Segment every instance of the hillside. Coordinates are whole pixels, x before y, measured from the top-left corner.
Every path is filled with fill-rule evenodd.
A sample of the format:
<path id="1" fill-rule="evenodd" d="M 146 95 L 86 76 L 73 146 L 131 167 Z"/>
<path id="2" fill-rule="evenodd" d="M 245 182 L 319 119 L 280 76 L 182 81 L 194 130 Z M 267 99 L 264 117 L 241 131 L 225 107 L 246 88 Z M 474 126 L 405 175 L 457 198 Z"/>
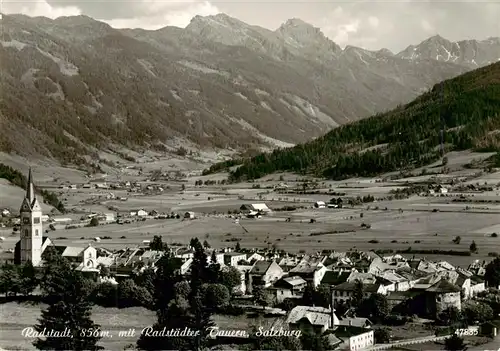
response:
<path id="1" fill-rule="evenodd" d="M 337 179 L 341 179 L 354 176 L 373 176 L 386 172 L 427 165 L 441 158 L 440 143 L 440 129 L 444 128 L 444 143 L 447 151 L 473 149 L 477 151 L 488 151 L 499 150 L 500 138 L 500 63 L 495 63 L 436 85 L 429 91 L 408 104 L 395 110 L 340 127 L 313 141 L 290 148 L 277 150 L 242 161 L 235 160 L 214 165 L 204 173 L 216 172 L 231 166 L 242 163 L 240 167 L 230 173 L 230 180 L 254 179 L 278 171 L 289 171 Z"/>
<path id="2" fill-rule="evenodd" d="M 195 17 L 185 29 L 167 27 L 154 31 L 135 29 L 118 30 L 86 16 L 62 17 L 55 20 L 41 17 L 32 18 L 20 15 L 3 15 L 1 21 L 0 53 L 2 96 L 0 107 L 0 150 L 25 156 L 50 156 L 67 163 L 85 162 L 82 155 L 90 155 L 97 161 L 97 150 L 107 149 L 111 144 L 139 149 L 144 148 L 169 150 L 172 144 L 188 140 L 202 147 L 242 149 L 257 146 L 286 146 L 308 141 L 338 126 L 384 111 L 411 100 L 439 81 L 456 76 L 471 69 L 466 65 L 423 58 L 416 60 L 399 57 L 386 50 L 373 52 L 354 47 L 341 48 L 323 35 L 320 30 L 298 19 L 291 19 L 274 31 L 250 25 L 220 13 L 215 16 Z"/>
<path id="3" fill-rule="evenodd" d="M 0 193 L 2 194 L 0 197 L 0 209 L 8 208 L 17 212 L 18 206 L 20 207 L 27 185 L 27 179 L 21 172 L 7 165 L 0 163 Z M 51 212 L 54 208 L 61 212 L 66 212 L 63 204 L 57 197 L 57 195 L 52 192 L 35 188 L 35 190 L 41 197 L 40 205 L 45 213 Z"/>

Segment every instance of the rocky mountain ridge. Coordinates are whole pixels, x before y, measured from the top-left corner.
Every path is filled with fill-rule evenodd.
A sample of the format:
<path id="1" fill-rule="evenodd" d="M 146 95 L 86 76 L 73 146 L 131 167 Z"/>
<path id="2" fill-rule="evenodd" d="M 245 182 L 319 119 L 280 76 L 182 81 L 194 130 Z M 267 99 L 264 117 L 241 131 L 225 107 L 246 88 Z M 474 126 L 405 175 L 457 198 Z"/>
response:
<path id="1" fill-rule="evenodd" d="M 168 150 L 173 144 L 188 140 L 202 147 L 244 149 L 250 147 L 285 146 L 310 140 L 337 126 L 383 111 L 410 100 L 439 81 L 456 76 L 470 69 L 468 65 L 425 59 L 406 59 L 385 50 L 375 52 L 353 47 L 342 49 L 316 28 L 298 19 L 291 19 L 275 31 L 249 25 L 225 14 L 205 17 L 196 16 L 186 28 L 167 27 L 154 31 L 138 29 L 116 29 L 86 16 L 64 17 L 54 20 L 17 15 L 3 15 L 0 51 L 2 96 L 0 103 L 0 128 L 6 132 L 0 134 L 0 150 L 24 154 L 51 156 L 67 162 L 84 162 L 82 155 L 95 155 L 96 151 L 117 144 L 133 148 L 138 146 Z"/>
<path id="2" fill-rule="evenodd" d="M 408 48 L 397 54 L 398 57 L 415 61 L 417 60 L 430 59 L 442 62 L 450 62 L 465 66 L 473 69 L 477 68 L 500 61 L 500 38 L 496 38 L 492 37 L 484 40 L 463 40 L 455 42 L 450 41 L 438 35 L 436 35 L 424 41 L 416 46 L 410 45 Z"/>

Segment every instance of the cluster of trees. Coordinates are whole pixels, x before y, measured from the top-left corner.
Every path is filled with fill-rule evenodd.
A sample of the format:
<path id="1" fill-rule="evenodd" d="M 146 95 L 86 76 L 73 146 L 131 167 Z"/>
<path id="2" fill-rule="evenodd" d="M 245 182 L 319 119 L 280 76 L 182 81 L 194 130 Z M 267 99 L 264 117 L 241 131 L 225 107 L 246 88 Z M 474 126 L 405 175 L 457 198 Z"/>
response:
<path id="1" fill-rule="evenodd" d="M 495 315 L 491 306 L 487 303 L 475 301 L 467 301 L 460 312 L 456 307 L 450 307 L 440 313 L 437 317 L 436 324 L 444 326 L 448 326 L 451 328 L 455 328 L 467 327 L 467 325 L 472 325 L 477 323 L 481 323 L 492 320 Z"/>
<path id="2" fill-rule="evenodd" d="M 238 164 L 242 165 L 230 173 L 230 180 L 255 179 L 277 171 L 290 171 L 303 174 L 309 173 L 334 179 L 340 179 L 356 176 L 374 176 L 381 173 L 422 166 L 438 160 L 442 155 L 438 147 L 441 143 L 440 130 L 444 128 L 444 140 L 447 150 L 458 150 L 475 149 L 479 151 L 492 151 L 498 148 L 498 137 L 488 132 L 500 128 L 500 86 L 495 80 L 500 74 L 500 64 L 473 72 L 465 78 L 461 77 L 444 82 L 404 107 L 347 125 L 335 129 L 324 136 L 313 141 L 290 148 L 276 150 L 271 153 L 263 153 L 249 159 L 228 161 L 217 164 L 205 171 L 206 174 L 223 170 Z"/>
<path id="3" fill-rule="evenodd" d="M 500 258 L 498 257 L 497 257 L 488 264 L 485 269 L 485 273 L 484 278 L 487 285 L 488 286 L 494 288 L 498 288 L 500 285 Z"/>
<path id="4" fill-rule="evenodd" d="M 0 163 L 0 179 L 3 179 L 2 178 L 7 180 L 13 184 L 24 189 L 25 189 L 27 181 L 26 177 L 20 172 L 17 170 L 13 168 L 2 163 Z"/>
<path id="5" fill-rule="evenodd" d="M 11 296 L 15 297 L 19 295 L 27 296 L 31 295 L 39 283 L 39 276 L 30 261 L 22 265 L 14 265 L 6 264 L 1 267 L 0 274 L 0 294 L 5 294 L 5 297 Z"/>

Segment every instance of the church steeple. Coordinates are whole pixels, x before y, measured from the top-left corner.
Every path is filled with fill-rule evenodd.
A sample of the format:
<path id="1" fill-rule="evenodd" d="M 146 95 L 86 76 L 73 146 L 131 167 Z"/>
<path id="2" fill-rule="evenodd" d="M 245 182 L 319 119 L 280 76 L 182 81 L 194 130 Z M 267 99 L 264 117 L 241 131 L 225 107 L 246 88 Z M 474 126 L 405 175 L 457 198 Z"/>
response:
<path id="1" fill-rule="evenodd" d="M 30 205 L 32 206 L 34 201 L 35 201 L 35 196 L 34 185 L 32 179 L 32 171 L 30 166 L 29 170 L 28 181 L 26 192 L 26 199 L 29 200 Z"/>
<path id="2" fill-rule="evenodd" d="M 21 206 L 20 213 L 20 256 L 20 262 L 24 263 L 30 260 L 34 266 L 38 266 L 41 261 L 43 228 L 42 219 L 42 209 L 36 197 L 31 168 L 30 167 L 28 177 L 28 183 L 26 187 L 26 193 Z"/>
<path id="3" fill-rule="evenodd" d="M 27 182 L 25 198 L 24 199 L 21 206 L 21 212 L 40 211 L 41 211 L 41 208 L 36 196 L 35 191 L 33 180 L 31 166 L 29 169 L 28 179 Z"/>

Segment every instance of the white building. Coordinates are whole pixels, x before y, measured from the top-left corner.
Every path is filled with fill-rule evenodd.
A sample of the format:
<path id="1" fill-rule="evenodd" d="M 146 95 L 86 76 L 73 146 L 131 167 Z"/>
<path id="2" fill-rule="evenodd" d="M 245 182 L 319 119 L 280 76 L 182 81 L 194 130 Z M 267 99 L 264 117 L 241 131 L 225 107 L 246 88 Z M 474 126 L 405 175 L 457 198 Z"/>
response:
<path id="1" fill-rule="evenodd" d="M 323 201 L 317 201 L 314 203 L 314 207 L 317 208 L 325 208 L 326 206 L 325 202 Z"/>
<path id="2" fill-rule="evenodd" d="M 139 209 L 141 210 L 134 210 L 130 212 L 130 216 L 133 216 L 144 217 L 148 215 L 148 212 L 143 209 Z"/>
<path id="3" fill-rule="evenodd" d="M 187 219 L 194 219 L 195 217 L 195 213 L 190 211 L 186 212 L 185 211 L 184 218 Z"/>
<path id="4" fill-rule="evenodd" d="M 257 203 L 253 204 L 245 204 L 240 207 L 240 211 L 242 211 L 244 213 L 256 212 L 261 213 L 267 213 L 271 212 L 271 211 L 265 203 Z"/>

